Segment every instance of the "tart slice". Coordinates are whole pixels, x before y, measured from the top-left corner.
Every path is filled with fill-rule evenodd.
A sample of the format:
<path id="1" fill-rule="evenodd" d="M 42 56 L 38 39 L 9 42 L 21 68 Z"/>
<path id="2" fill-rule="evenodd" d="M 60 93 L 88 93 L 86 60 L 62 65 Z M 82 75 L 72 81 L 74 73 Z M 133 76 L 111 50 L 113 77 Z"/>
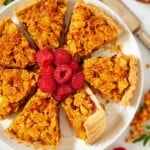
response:
<path id="1" fill-rule="evenodd" d="M 104 111 L 98 102 L 96 98 L 88 87 L 85 88 L 87 89 L 83 89 L 79 91 L 75 94 L 70 96 L 63 101 L 62 104 L 61 104 L 65 111 L 70 125 L 75 132 L 77 137 L 84 140 L 89 144 L 91 144 L 95 142 L 96 140 L 100 138 L 100 137 L 103 133 L 106 127 L 106 115 Z"/>
<path id="2" fill-rule="evenodd" d="M 0 68 L 0 120 L 3 119 L 7 118 L 9 116 L 13 113 L 18 111 L 26 102 L 27 101 L 26 98 L 31 95 L 36 87 L 37 79 L 37 74 L 32 72 L 28 72 L 27 70 L 15 69 L 8 69 Z"/>
<path id="3" fill-rule="evenodd" d="M 68 33 L 67 32 L 66 44 L 64 47 L 75 57 L 78 59 L 89 55 L 95 50 L 99 49 L 100 46 L 106 42 L 110 41 L 118 36 L 121 31 L 121 30 L 118 24 L 110 17 L 97 7 L 89 3 L 84 3 L 80 0 L 81 1 L 77 0 L 79 1 L 74 8 Z"/>
<path id="4" fill-rule="evenodd" d="M 24 108 L 22 112 L 16 117 L 7 129 L 6 131 L 10 136 L 10 137 L 15 139 L 19 142 L 23 143 L 27 145 L 31 145 L 37 147 L 45 148 L 49 146 L 55 146 L 59 143 L 60 135 L 59 121 L 58 114 L 58 103 L 52 98 L 50 94 L 43 93 L 39 90 L 38 90 L 35 95 L 31 98 Z"/>
<path id="5" fill-rule="evenodd" d="M 131 97 L 132 98 L 134 90 L 136 89 L 137 77 L 137 70 L 138 72 L 137 64 L 137 60 L 138 59 L 133 56 L 122 55 L 122 56 L 107 58 L 109 57 L 102 57 L 104 58 L 98 57 L 93 57 L 88 59 L 84 61 L 83 68 L 83 73 L 87 82 L 96 89 L 97 89 L 102 98 L 106 100 L 112 100 L 115 102 L 119 102 L 127 106 L 130 102 Z"/>
<path id="6" fill-rule="evenodd" d="M 9 17 L 5 17 L 1 22 L 0 20 L 0 66 L 9 67 L 25 68 L 27 66 L 31 66 L 35 64 L 36 62 L 35 55 L 36 51 L 32 48 L 31 47 L 29 43 L 25 37 L 20 31 L 18 28 L 12 21 Z"/>
<path id="7" fill-rule="evenodd" d="M 22 7 L 17 10 L 16 9 L 16 13 L 20 22 L 30 35 L 32 38 L 36 43 L 39 48 L 39 49 L 48 48 L 58 48 L 61 36 L 62 31 L 64 27 L 65 13 L 66 15 L 67 5 L 67 0 L 34 0 L 27 5 Z"/>

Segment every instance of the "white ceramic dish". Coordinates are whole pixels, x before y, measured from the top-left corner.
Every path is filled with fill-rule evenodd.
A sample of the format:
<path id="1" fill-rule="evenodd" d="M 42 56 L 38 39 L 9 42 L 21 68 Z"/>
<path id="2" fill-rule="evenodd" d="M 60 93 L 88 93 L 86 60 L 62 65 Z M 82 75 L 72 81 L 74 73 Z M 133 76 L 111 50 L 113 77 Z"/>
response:
<path id="1" fill-rule="evenodd" d="M 89 2 L 94 4 L 102 9 L 119 23 L 123 30 L 123 33 L 120 35 L 119 40 L 121 44 L 122 46 L 123 44 L 124 53 L 127 54 L 131 54 L 138 58 L 139 59 L 139 63 L 138 82 L 137 87 L 132 100 L 131 101 L 131 105 L 126 107 L 116 104 L 111 103 L 107 105 L 106 109 L 107 117 L 107 128 L 105 132 L 101 138 L 95 144 L 91 146 L 86 144 L 82 141 L 76 138 L 75 137 L 67 122 L 64 114 L 62 110 L 60 112 L 60 121 L 62 133 L 63 136 L 59 147 L 58 150 L 77 150 L 81 149 L 85 150 L 103 150 L 119 137 L 121 134 L 127 127 L 131 121 L 137 109 L 140 102 L 141 96 L 143 89 L 143 72 L 141 56 L 140 51 L 135 40 L 133 36 L 127 27 L 124 23 L 113 11 L 97 0 L 85 0 L 85 2 Z M 9 137 L 2 131 L 9 125 L 13 118 L 13 117 L 0 122 L 0 149 L 3 150 L 29 150 L 33 149 L 31 147 L 27 147 L 22 144 L 20 144 L 16 143 L 16 141 L 9 139 Z M 14 22 L 18 23 L 17 22 L 16 18 L 13 13 L 13 10 L 21 5 L 25 4 L 30 0 L 17 0 L 2 10 L 0 14 L 0 19 L 1 19 L 5 16 L 9 16 L 13 18 Z M 70 13 L 70 11 L 75 1 L 76 0 L 67 0 L 69 1 L 68 5 Z M 68 13 L 67 17 L 71 16 Z"/>

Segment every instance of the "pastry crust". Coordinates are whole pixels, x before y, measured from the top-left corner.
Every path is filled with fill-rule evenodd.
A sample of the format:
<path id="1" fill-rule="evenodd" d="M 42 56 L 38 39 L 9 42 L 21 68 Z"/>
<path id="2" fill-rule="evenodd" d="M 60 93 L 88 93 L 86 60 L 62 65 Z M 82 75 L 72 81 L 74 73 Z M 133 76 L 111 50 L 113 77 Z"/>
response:
<path id="1" fill-rule="evenodd" d="M 129 83 L 130 83 L 130 87 L 126 90 L 124 95 L 123 96 L 121 100 L 121 104 L 125 105 L 129 105 L 130 104 L 130 100 L 133 96 L 133 94 L 136 88 L 137 81 L 138 77 L 137 79 L 138 67 L 137 69 L 138 62 L 137 58 L 136 58 L 132 56 L 130 56 L 129 68 L 130 68 L 128 79 Z"/>
<path id="2" fill-rule="evenodd" d="M 65 0 L 34 0 L 28 4 L 24 6 L 23 6 L 15 11 L 18 18 L 20 22 L 30 35 L 31 37 L 35 42 L 39 48 L 39 49 L 48 48 L 53 48 L 51 49 L 57 48 L 59 47 L 61 35 L 62 31 L 63 31 L 64 25 L 65 16 L 67 8 L 67 1 Z"/>
<path id="3" fill-rule="evenodd" d="M 5 17 L 1 22 L 0 20 L 0 66 L 7 67 L 25 68 L 25 67 L 34 65 L 36 62 L 35 55 L 36 51 L 32 48 L 31 47 L 29 43 L 25 37 L 18 28 L 12 21 L 9 17 Z"/>
<path id="4" fill-rule="evenodd" d="M 55 149 L 59 142 L 60 138 L 59 118 L 58 117 L 59 111 L 58 106 L 58 102 L 54 100 L 50 94 L 48 94 L 44 93 L 39 90 L 38 90 L 35 95 L 31 98 L 24 108 L 22 112 L 17 116 L 6 130 L 6 132 L 11 138 L 16 139 L 18 143 L 23 143 L 28 146 L 32 146 L 35 148 L 49 149 L 47 148 Z"/>
<path id="5" fill-rule="evenodd" d="M 120 34 L 121 30 L 121 29 L 117 23 L 110 17 L 97 7 L 89 3 L 84 3 L 80 0 L 76 5 L 73 11 L 73 13 L 70 24 L 68 34 L 67 32 L 66 45 L 64 46 L 68 51 L 68 52 L 72 54 L 72 56 L 78 58 L 76 59 L 83 58 L 84 58 L 88 56 L 94 51 L 100 48 L 101 45 L 115 38 Z"/>
<path id="6" fill-rule="evenodd" d="M 86 87 L 86 91 L 89 95 L 91 99 L 94 103 L 96 107 L 96 111 L 92 115 L 88 117 L 84 124 L 84 125 L 86 132 L 87 137 L 86 141 L 88 144 L 92 144 L 98 140 L 102 135 L 104 132 L 105 131 L 107 122 L 106 121 L 106 113 L 102 107 L 99 103 L 97 99 L 91 90 L 87 85 Z"/>
<path id="7" fill-rule="evenodd" d="M 7 118 L 7 117 L 16 112 L 27 102 L 27 98 L 33 93 L 36 87 L 37 79 L 38 78 L 37 74 L 32 72 L 28 72 L 27 70 L 15 69 L 8 69 L 0 68 L 0 120 Z"/>
<path id="8" fill-rule="evenodd" d="M 97 141 L 96 140 L 100 138 L 100 137 L 103 133 L 106 127 L 106 115 L 104 111 L 98 102 L 96 98 L 93 94 L 91 90 L 86 86 L 86 88 L 77 92 L 77 93 L 73 95 L 68 97 L 63 103 L 62 101 L 62 107 L 63 107 L 65 111 L 70 125 L 75 132 L 77 137 L 81 139 L 86 141 L 86 143 L 91 144 L 92 144 Z"/>
<path id="9" fill-rule="evenodd" d="M 122 55 L 122 56 L 108 58 L 108 57 L 103 58 L 97 57 L 93 57 L 86 60 L 85 61 L 83 65 L 83 71 L 85 78 L 86 81 L 92 86 L 96 89 L 97 89 L 102 98 L 106 100 L 112 100 L 115 102 L 119 102 L 124 105 L 129 105 L 130 101 L 130 100 L 133 96 L 133 92 L 134 92 L 136 88 L 137 78 L 137 70 L 138 72 L 137 65 L 137 60 L 138 59 L 133 56 Z"/>

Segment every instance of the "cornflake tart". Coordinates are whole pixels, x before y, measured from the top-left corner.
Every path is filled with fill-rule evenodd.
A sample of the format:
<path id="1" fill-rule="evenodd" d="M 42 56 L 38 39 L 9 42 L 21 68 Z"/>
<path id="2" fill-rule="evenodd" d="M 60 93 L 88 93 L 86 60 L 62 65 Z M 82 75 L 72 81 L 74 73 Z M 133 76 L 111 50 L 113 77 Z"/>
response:
<path id="1" fill-rule="evenodd" d="M 61 36 L 62 31 L 64 27 L 64 21 L 67 8 L 67 1 L 65 0 L 32 0 L 28 5 L 24 6 L 23 7 L 16 10 L 16 13 L 20 22 L 23 26 L 28 32 L 36 43 L 39 48 L 39 49 L 46 48 L 58 48 Z"/>
<path id="2" fill-rule="evenodd" d="M 32 48 L 31 47 L 29 43 L 25 37 L 20 31 L 16 25 L 15 25 L 9 17 L 5 17 L 1 22 L 0 20 L 0 66 L 7 67 L 11 67 L 24 68 L 27 66 L 31 66 L 35 64 L 36 62 L 35 55 L 36 51 Z"/>
<path id="3" fill-rule="evenodd" d="M 68 33 L 67 33 L 65 49 L 67 49 L 70 54 L 77 59 L 86 57 L 90 55 L 93 51 L 99 49 L 100 46 L 105 43 L 117 37 L 121 31 L 121 30 L 118 24 L 111 18 L 101 10 L 97 7 L 89 3 L 84 3 L 80 0 L 78 0 L 78 2 L 75 7 L 73 11 L 73 15 L 72 15 Z"/>
<path id="4" fill-rule="evenodd" d="M 19 1 L 11 5 L 14 7 L 18 7 L 13 15 L 16 15 L 16 18 L 24 29 L 25 36 L 13 22 L 10 17 L 6 17 L 0 21 L 0 120 L 8 119 L 14 113 L 20 110 L 16 116 L 13 116 L 12 122 L 8 124 L 8 120 L 4 121 L 8 126 L 3 126 L 7 135 L 18 142 L 38 149 L 57 149 L 64 145 L 64 143 L 60 144 L 61 138 L 65 139 L 61 133 L 65 132 L 63 124 L 60 124 L 59 119 L 63 114 L 59 114 L 59 110 L 62 106 L 70 126 L 75 133 L 76 137 L 83 141 L 80 142 L 87 143 L 83 146 L 91 147 L 87 144 L 93 144 L 101 138 L 102 138 L 95 147 L 100 146 L 105 139 L 109 139 L 107 135 L 106 128 L 111 130 L 113 119 L 109 120 L 112 115 L 108 112 L 115 111 L 108 108 L 106 102 L 120 103 L 124 105 L 129 105 L 134 92 L 136 88 L 138 68 L 138 60 L 133 56 L 127 55 L 120 51 L 114 50 L 112 57 L 107 56 L 111 49 L 107 45 L 111 45 L 121 50 L 121 45 L 115 45 L 118 38 L 122 40 L 122 36 L 119 36 L 121 32 L 121 28 L 117 22 L 96 6 L 89 3 L 85 3 L 81 0 L 77 0 L 70 19 L 70 23 L 67 30 L 65 18 L 70 13 L 70 9 L 69 2 L 73 3 L 73 0 L 68 1 L 66 0 L 27 0 L 27 5 L 19 6 L 14 4 L 20 4 Z M 101 105 L 95 94 L 100 94 L 103 107 Z M 100 47 L 103 51 L 97 51 L 94 55 L 98 54 L 100 56 L 93 56 L 93 52 L 99 49 Z M 37 51 L 32 48 L 30 44 L 38 46 Z M 101 57 L 104 50 L 107 54 Z M 67 5 L 69 7 L 67 15 Z"/>
<path id="5" fill-rule="evenodd" d="M 108 100 L 112 100 L 115 102 L 120 102 L 125 105 L 127 105 L 131 102 L 128 101 L 132 98 L 134 90 L 135 90 L 137 81 L 137 60 L 138 59 L 133 56 L 121 55 L 123 56 L 105 57 L 92 57 L 84 61 L 83 66 L 83 71 L 85 78 L 86 81 L 92 86 L 99 91 L 99 93 L 103 99 Z"/>
<path id="6" fill-rule="evenodd" d="M 59 119 L 58 116 L 58 102 L 52 98 L 53 97 L 49 94 L 44 93 L 39 90 L 38 90 L 34 96 L 32 97 L 24 108 L 22 112 L 15 118 L 6 131 L 10 136 L 11 138 L 15 138 L 18 142 L 22 142 L 26 144 L 27 145 L 32 145 L 38 148 L 38 147 L 42 147 L 43 149 L 50 146 L 54 146 L 54 147 L 59 143 L 60 137 Z"/>
<path id="7" fill-rule="evenodd" d="M 105 112 L 101 106 L 100 105 L 96 98 L 93 94 L 91 90 L 86 85 L 86 88 L 80 90 L 75 94 L 70 95 L 69 97 L 64 100 L 61 104 L 65 111 L 70 125 L 75 132 L 77 137 L 82 139 L 86 141 L 89 144 L 91 144 L 95 142 L 103 133 L 106 127 L 106 116 Z"/>
<path id="8" fill-rule="evenodd" d="M 27 98 L 33 93 L 36 87 L 37 80 L 38 76 L 36 73 L 32 72 L 28 72 L 27 70 L 15 69 L 5 69 L 0 67 L 0 120 L 9 117 L 12 113 L 16 112 L 27 102 Z"/>

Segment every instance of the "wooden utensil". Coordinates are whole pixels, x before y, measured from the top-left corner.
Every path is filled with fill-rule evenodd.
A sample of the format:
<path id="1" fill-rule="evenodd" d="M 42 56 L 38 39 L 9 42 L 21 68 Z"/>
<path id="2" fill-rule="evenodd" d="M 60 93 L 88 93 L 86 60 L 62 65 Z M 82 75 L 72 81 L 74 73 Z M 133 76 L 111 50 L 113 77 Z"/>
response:
<path id="1" fill-rule="evenodd" d="M 102 0 L 102 2 L 108 6 L 118 14 L 124 21 L 128 26 L 133 33 L 139 38 L 148 49 L 150 49 L 150 36 L 146 33 L 145 33 L 141 27 L 141 23 L 140 21 L 126 5 L 120 0 Z"/>

